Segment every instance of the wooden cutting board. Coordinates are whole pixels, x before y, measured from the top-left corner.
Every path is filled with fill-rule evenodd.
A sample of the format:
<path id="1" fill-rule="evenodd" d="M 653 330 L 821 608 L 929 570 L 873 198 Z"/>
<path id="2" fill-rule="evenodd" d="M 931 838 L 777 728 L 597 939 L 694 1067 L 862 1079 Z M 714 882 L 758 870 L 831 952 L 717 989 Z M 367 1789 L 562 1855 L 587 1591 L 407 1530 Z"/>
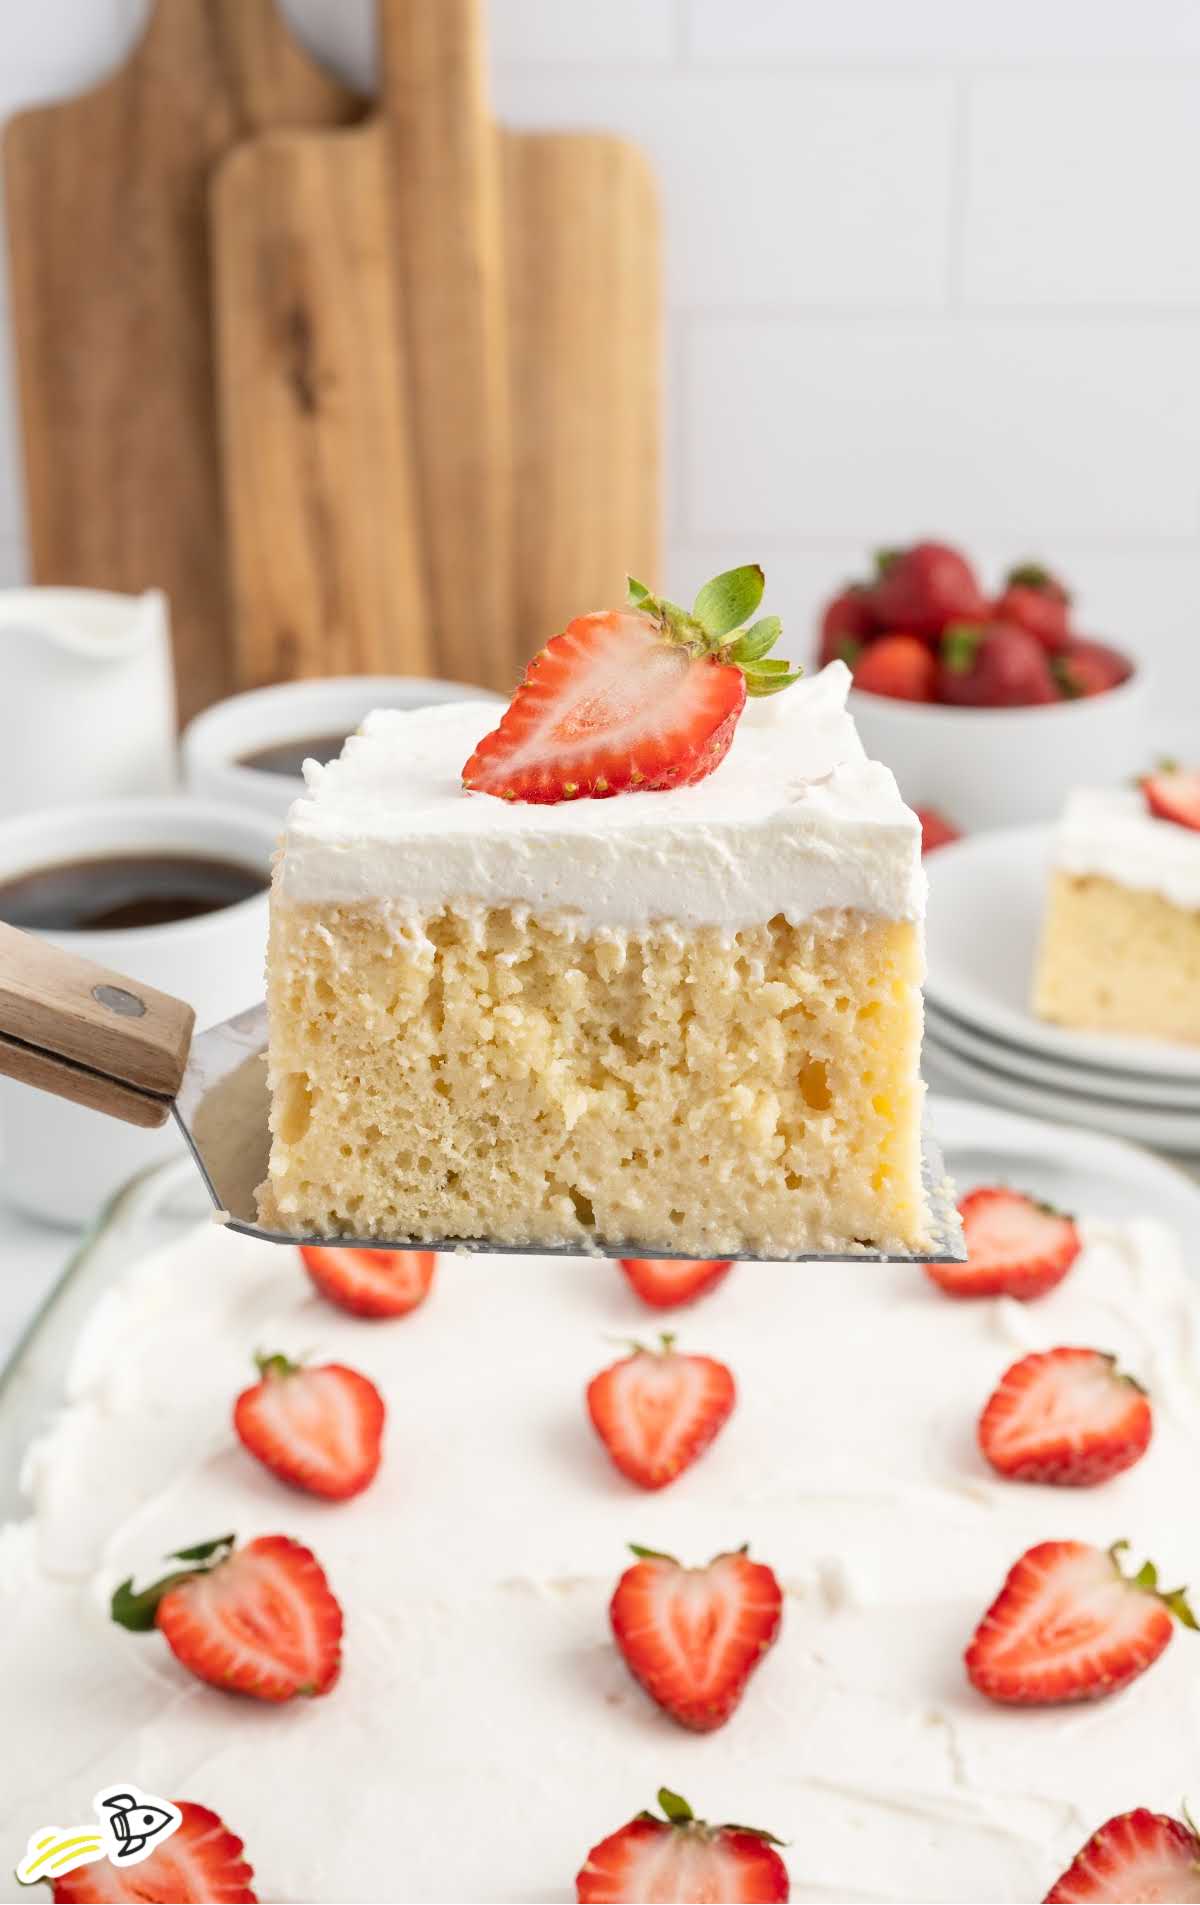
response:
<path id="1" fill-rule="evenodd" d="M 281 123 L 344 123 L 361 109 L 353 96 L 309 60 L 288 33 L 270 0 L 156 0 L 145 34 L 125 65 L 96 89 L 71 100 L 21 113 L 6 128 L 4 153 L 11 276 L 32 567 L 35 581 L 134 590 L 159 585 L 170 595 L 181 718 L 229 690 L 230 655 L 214 392 L 206 185 L 213 162 L 249 133 Z"/>
<path id="2" fill-rule="evenodd" d="M 224 462 L 235 592 L 237 677 L 242 685 L 345 666 L 427 671 L 510 690 L 524 660 L 575 612 L 621 599 L 625 570 L 655 576 L 658 562 L 659 394 L 658 211 L 653 181 L 638 151 L 607 136 L 500 133 L 490 122 L 484 90 L 485 45 L 477 0 L 379 0 L 384 83 L 377 116 L 354 134 L 292 133 L 251 141 L 220 168 L 212 199 Z M 297 338 L 315 375 L 296 379 Z"/>

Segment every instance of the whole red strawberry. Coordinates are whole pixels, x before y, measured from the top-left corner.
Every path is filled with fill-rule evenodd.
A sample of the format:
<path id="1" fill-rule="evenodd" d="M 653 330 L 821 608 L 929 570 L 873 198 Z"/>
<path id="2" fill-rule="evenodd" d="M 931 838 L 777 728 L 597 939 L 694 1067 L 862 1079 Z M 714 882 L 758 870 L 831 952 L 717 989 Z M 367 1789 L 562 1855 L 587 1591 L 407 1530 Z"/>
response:
<path id="1" fill-rule="evenodd" d="M 937 663 L 928 645 L 915 636 L 904 634 L 886 634 L 863 651 L 853 669 L 855 688 L 884 696 L 917 702 L 933 702 L 937 683 Z"/>
<path id="2" fill-rule="evenodd" d="M 346 1246 L 300 1246 L 300 1254 L 308 1274 L 321 1294 L 337 1307 L 357 1316 L 375 1319 L 405 1315 L 423 1303 L 431 1288 L 437 1261 L 436 1253 L 429 1251 L 381 1250 Z"/>
<path id="3" fill-rule="evenodd" d="M 1110 646 L 1089 639 L 1071 637 L 1055 657 L 1052 666 L 1054 677 L 1065 699 L 1086 698 L 1105 693 L 1129 679 L 1133 672 L 1133 665 L 1125 655 Z"/>
<path id="4" fill-rule="evenodd" d="M 1001 1590 L 978 1627 L 964 1657 L 969 1680 L 980 1692 L 997 1701 L 1021 1705 L 1041 1705 L 1098 1699 L 1120 1690 L 1152 1665 L 1171 1641 L 1175 1620 L 1194 1630 L 1197 1626 L 1183 1589 L 1162 1591 L 1152 1562 L 1128 1577 L 1119 1565 L 1128 1543 L 1117 1542 L 1107 1551 L 1076 1541 L 1045 1541 L 1027 1551 L 1011 1569 Z"/>
<path id="5" fill-rule="evenodd" d="M 670 1309 L 687 1305 L 720 1286 L 732 1268 L 731 1260 L 643 1259 L 620 1260 L 620 1267 L 631 1288 L 647 1306 L 658 1309 Z"/>
<path id="6" fill-rule="evenodd" d="M 1156 1905 L 1168 1899 L 1178 1905 L 1195 1905 L 1200 1899 L 1200 1839 L 1191 1824 L 1141 1808 L 1111 1818 L 1094 1833 L 1047 1895 L 1044 1905 L 1086 1905 L 1093 1900 L 1111 1905 Z"/>
<path id="7" fill-rule="evenodd" d="M 851 583 L 840 590 L 826 606 L 821 617 L 818 648 L 818 662 L 821 667 L 839 659 L 853 666 L 864 643 L 880 631 L 874 614 L 869 586 L 861 583 Z"/>
<path id="8" fill-rule="evenodd" d="M 1138 1382 L 1119 1371 L 1115 1357 L 1093 1349 L 1064 1347 L 1025 1356 L 1009 1368 L 981 1414 L 977 1435 L 983 1455 L 1005 1477 L 1028 1482 L 1072 1486 L 1093 1486 L 1127 1469 L 1141 1459 L 1151 1440 L 1152 1418 L 1149 1400 Z"/>
<path id="9" fill-rule="evenodd" d="M 704 1568 L 686 1569 L 672 1556 L 633 1545 L 637 1561 L 620 1578 L 609 1608 L 614 1637 L 630 1670 L 651 1698 L 681 1725 L 696 1731 L 712 1731 L 726 1723 L 740 1702 L 750 1678 L 777 1637 L 782 1616 L 782 1592 L 771 1568 L 751 1561 L 745 1548 L 717 1556 Z"/>
<path id="10" fill-rule="evenodd" d="M 769 654 L 782 632 L 778 616 L 768 616 L 742 628 L 762 600 L 764 580 L 761 568 L 751 565 L 721 574 L 701 589 L 689 613 L 630 579 L 628 609 L 580 616 L 534 657 L 498 727 L 482 738 L 462 771 L 466 790 L 534 804 L 667 790 L 697 782 L 713 772 L 727 752 L 747 697 L 775 694 L 797 680 L 800 672 Z"/>
<path id="11" fill-rule="evenodd" d="M 955 625 L 947 630 L 941 642 L 938 661 L 938 698 L 951 706 L 989 708 L 1043 705 L 1060 699 L 1045 649 L 1027 630 L 1008 624 L 992 623 L 980 626 Z"/>
<path id="12" fill-rule="evenodd" d="M 973 570 L 963 555 L 952 547 L 932 541 L 921 541 L 905 549 L 882 552 L 877 558 L 877 576 L 870 593 L 871 606 L 880 628 L 900 630 L 935 641 L 951 623 L 983 621 L 987 614 L 987 603 Z"/>
<path id="13" fill-rule="evenodd" d="M 791 1895 L 786 1867 L 775 1849 L 781 1842 L 768 1832 L 739 1825 L 712 1826 L 696 1818 L 687 1802 L 664 1786 L 657 1795 L 663 1818 L 646 1810 L 592 1848 L 575 1881 L 579 1905 L 642 1905 L 651 1899 L 662 1905 L 694 1905 L 703 1902 L 739 1901 L 746 1905 L 784 1905 Z"/>
<path id="14" fill-rule="evenodd" d="M 962 837 L 961 832 L 937 810 L 917 807 L 916 812 L 921 825 L 922 835 L 922 853 L 927 854 Z"/>
<path id="15" fill-rule="evenodd" d="M 1047 1293 L 1065 1277 L 1080 1253 L 1083 1241 L 1073 1220 L 1050 1206 L 1010 1187 L 976 1187 L 958 1203 L 968 1261 L 925 1264 L 926 1273 L 946 1294 L 962 1298 L 1007 1296 L 1027 1301 Z"/>
<path id="16" fill-rule="evenodd" d="M 272 1702 L 328 1693 L 339 1676 L 343 1614 L 314 1555 L 289 1536 L 262 1536 L 239 1548 L 231 1535 L 175 1552 L 170 1558 L 185 1564 L 150 1587 L 135 1592 L 131 1578 L 115 1589 L 110 1607 L 113 1621 L 133 1632 L 159 1630 L 182 1665 L 209 1685 Z"/>
<path id="17" fill-rule="evenodd" d="M 1141 782 L 1142 790 L 1149 810 L 1155 817 L 1192 830 L 1200 830 L 1200 770 L 1186 770 L 1173 766 L 1164 766 Z"/>
<path id="18" fill-rule="evenodd" d="M 328 1499 L 343 1500 L 362 1492 L 374 1478 L 380 1464 L 385 1405 L 375 1385 L 362 1374 L 339 1363 L 314 1367 L 296 1364 L 280 1354 L 255 1358 L 261 1379 L 237 1397 L 234 1408 L 234 1428 L 246 1449 L 283 1481 Z"/>
<path id="19" fill-rule="evenodd" d="M 657 1352 L 634 1344 L 632 1353 L 599 1373 L 588 1385 L 586 1400 L 591 1420 L 617 1469 L 640 1487 L 656 1491 L 672 1482 L 698 1459 L 727 1421 L 737 1400 L 734 1379 L 726 1365 L 712 1358 L 677 1353 L 673 1334 L 663 1333 Z"/>
<path id="20" fill-rule="evenodd" d="M 134 1866 L 121 1868 L 105 1858 L 74 1869 L 52 1880 L 54 1905 L 256 1905 L 256 1894 L 251 1888 L 254 1873 L 244 1857 L 243 1843 L 212 1810 L 182 1798 L 172 1802 L 183 1816 L 174 1833 Z"/>
<path id="21" fill-rule="evenodd" d="M 1070 595 L 1061 582 L 1048 570 L 1036 563 L 1026 563 L 1013 568 L 1007 576 L 1004 589 L 993 606 L 993 619 L 1021 627 L 1034 636 L 1046 651 L 1053 654 L 1063 649 L 1070 639 L 1069 621 Z"/>

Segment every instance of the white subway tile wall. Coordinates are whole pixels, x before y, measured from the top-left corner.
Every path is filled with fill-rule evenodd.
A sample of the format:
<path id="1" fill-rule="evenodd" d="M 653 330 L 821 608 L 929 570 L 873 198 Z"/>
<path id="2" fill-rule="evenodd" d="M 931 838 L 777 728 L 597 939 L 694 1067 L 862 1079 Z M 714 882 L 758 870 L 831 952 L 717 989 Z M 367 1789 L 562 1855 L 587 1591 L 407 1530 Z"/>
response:
<path id="1" fill-rule="evenodd" d="M 644 144 L 662 181 L 667 243 L 667 549 L 662 582 L 681 594 L 726 562 L 760 556 L 772 596 L 806 647 L 818 602 L 876 546 L 927 532 L 963 538 L 993 581 L 1010 561 L 1034 553 L 1059 564 L 1076 584 L 1088 632 L 1121 640 L 1157 663 L 1172 709 L 1200 707 L 1200 0 L 768 0 L 490 0 L 496 111 L 513 124 L 610 128 Z M 39 0 L 38 7 L 0 6 L 0 110 L 79 88 L 121 57 L 144 19 L 146 0 Z M 375 70 L 372 0 L 285 0 L 285 9 L 311 46 L 364 88 Z M 25 570 L 10 378 L 0 379 L 0 581 Z"/>

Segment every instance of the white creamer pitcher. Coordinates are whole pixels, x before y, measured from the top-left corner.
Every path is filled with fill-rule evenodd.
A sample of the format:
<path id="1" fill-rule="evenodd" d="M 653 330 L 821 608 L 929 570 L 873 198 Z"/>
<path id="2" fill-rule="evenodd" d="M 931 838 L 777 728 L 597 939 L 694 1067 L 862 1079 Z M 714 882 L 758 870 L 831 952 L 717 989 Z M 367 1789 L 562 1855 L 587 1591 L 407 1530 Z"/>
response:
<path id="1" fill-rule="evenodd" d="M 77 588 L 25 588 L 0 591 L 0 817 L 56 805 L 131 795 L 156 795 L 171 791 L 176 781 L 174 689 L 166 598 L 157 590 L 137 596 Z"/>

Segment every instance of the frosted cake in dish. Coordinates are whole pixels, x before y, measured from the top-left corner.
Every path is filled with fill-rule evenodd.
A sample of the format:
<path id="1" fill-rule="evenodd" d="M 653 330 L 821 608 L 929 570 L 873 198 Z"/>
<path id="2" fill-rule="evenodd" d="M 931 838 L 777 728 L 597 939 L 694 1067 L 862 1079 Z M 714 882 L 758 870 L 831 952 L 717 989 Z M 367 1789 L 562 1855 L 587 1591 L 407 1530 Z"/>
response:
<path id="1" fill-rule="evenodd" d="M 1187 815 L 1188 804 L 1176 800 L 1172 784 L 1193 782 L 1195 776 L 1166 774 L 1152 777 L 1142 789 L 1086 789 L 1073 792 L 1055 834 L 1050 892 L 1034 982 L 1034 1010 L 1042 1018 L 1068 1026 L 1200 1044 L 1200 811 L 1191 820 L 1172 817 L 1170 808 Z"/>
<path id="2" fill-rule="evenodd" d="M 461 772 L 487 720 L 477 704 L 372 715 L 332 765 L 307 767 L 308 793 L 293 806 L 274 878 L 268 988 L 273 1145 L 260 1209 L 265 1222 L 293 1233 L 429 1240 L 478 1236 L 548 1244 L 637 1242 L 700 1257 L 745 1252 L 766 1257 L 867 1246 L 909 1253 L 928 1241 L 919 1152 L 924 892 L 919 827 L 886 768 L 867 760 L 845 707 L 850 674 L 840 662 L 777 697 L 750 700 L 721 764 L 692 786 L 541 804 L 464 791 Z"/>
<path id="3" fill-rule="evenodd" d="M 1169 1583 L 1200 1580 L 1200 1527 L 1190 1511 L 1200 1450 L 1195 1284 L 1160 1224 L 1084 1225 L 1084 1249 L 1065 1280 L 1036 1303 L 948 1301 L 914 1266 L 737 1265 L 715 1293 L 671 1318 L 683 1349 L 724 1359 L 738 1384 L 735 1412 L 697 1464 L 660 1493 L 642 1493 L 616 1471 L 585 1415 L 584 1386 L 618 1351 L 604 1338 L 648 1335 L 651 1321 L 612 1262 L 442 1257 L 425 1304 L 393 1322 L 364 1323 L 317 1298 L 295 1252 L 204 1226 L 131 1270 L 94 1309 L 66 1373 L 67 1408 L 26 1464 L 29 1520 L 0 1531 L 0 1680 L 10 1724 L 0 1747 L 0 1899 L 27 1899 L 10 1870 L 35 1824 L 88 1819 L 93 1792 L 119 1778 L 213 1808 L 242 1840 L 261 1900 L 565 1900 L 588 1850 L 670 1786 L 709 1818 L 748 1821 L 780 1834 L 795 1900 L 1039 1900 L 1100 1821 L 1137 1803 L 1175 1812 L 1200 1756 L 1199 1637 L 1184 1632 L 1132 1687 L 1093 1705 L 1021 1711 L 987 1700 L 967 1683 L 962 1651 L 1007 1568 L 1036 1539 L 1130 1540 Z M 345 1612 L 341 1677 L 324 1697 L 273 1707 L 203 1685 L 173 1657 L 159 1634 L 128 1634 L 109 1619 L 109 1594 L 125 1576 L 154 1580 L 169 1550 L 231 1531 L 242 1541 L 283 1532 L 312 1548 Z M 635 1682 L 615 1646 L 607 1610 L 633 1540 L 698 1564 L 745 1541 L 783 1587 L 782 1625 L 731 1720 L 717 1732 L 690 1733 L 667 1718 Z M 1052 1488 L 1002 1479 L 974 1445 L 979 1410 L 1013 1359 L 1062 1344 L 1103 1344 L 1151 1391 L 1155 1437 L 1138 1465 L 1095 1488 Z M 337 1504 L 286 1488 L 237 1442 L 230 1412 L 258 1347 L 357 1367 L 378 1384 L 388 1406 L 382 1465 L 365 1494 Z"/>

